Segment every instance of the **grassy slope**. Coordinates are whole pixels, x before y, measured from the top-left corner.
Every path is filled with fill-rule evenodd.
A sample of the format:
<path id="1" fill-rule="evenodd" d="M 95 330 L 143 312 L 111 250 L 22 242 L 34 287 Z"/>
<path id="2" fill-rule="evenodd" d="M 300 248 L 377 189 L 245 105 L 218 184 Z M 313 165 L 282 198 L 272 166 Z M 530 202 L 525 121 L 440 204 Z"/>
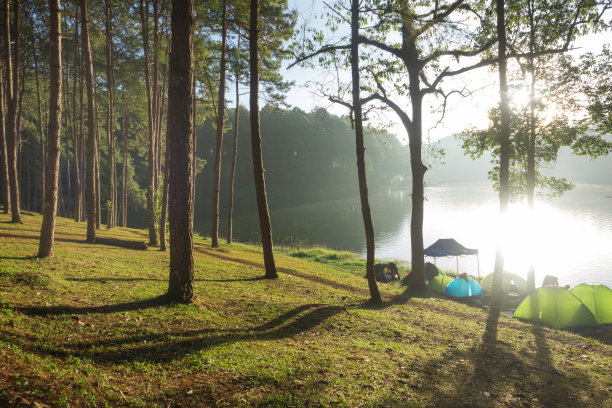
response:
<path id="1" fill-rule="evenodd" d="M 43 260 L 35 259 L 41 217 L 25 215 L 25 225 L 10 225 L 8 216 L 0 214 L 0 405 L 37 401 L 56 406 L 352 406 L 479 406 L 612 407 L 612 347 L 599 342 L 502 317 L 498 325 L 486 323 L 487 315 L 480 309 L 438 298 L 415 298 L 387 303 L 377 310 L 366 306 L 367 282 L 331 262 L 325 264 L 278 255 L 281 276 L 277 281 L 258 280 L 263 273 L 260 249 L 234 243 L 211 251 L 208 240 L 196 240 L 196 302 L 191 305 L 168 305 L 160 297 L 167 287 L 168 253 L 139 249 L 145 241 L 144 231 L 127 229 L 99 230 L 103 244 L 84 244 L 85 225 L 59 218 L 55 258 Z M 387 299 L 402 291 L 396 284 L 382 287 Z"/>

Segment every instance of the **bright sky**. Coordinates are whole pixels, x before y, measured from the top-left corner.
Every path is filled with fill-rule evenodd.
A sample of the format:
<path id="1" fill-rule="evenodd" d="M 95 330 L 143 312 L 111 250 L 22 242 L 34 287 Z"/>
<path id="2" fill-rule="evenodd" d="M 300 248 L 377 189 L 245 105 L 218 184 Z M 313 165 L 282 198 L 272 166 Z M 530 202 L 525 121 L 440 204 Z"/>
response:
<path id="1" fill-rule="evenodd" d="M 471 127 L 485 128 L 488 124 L 487 111 L 498 102 L 499 94 L 497 83 L 497 71 L 492 71 L 488 68 L 483 68 L 464 75 L 460 80 L 462 84 L 468 84 L 468 88 L 475 91 L 469 96 L 464 98 L 457 96 L 449 100 L 444 121 L 436 126 L 440 114 L 433 114 L 428 107 L 430 103 L 437 106 L 436 100 L 426 97 L 424 102 L 423 123 L 424 139 L 428 138 L 432 141 L 460 132 Z M 346 108 L 328 101 L 315 94 L 314 87 L 309 86 L 309 82 L 316 82 L 325 79 L 328 75 L 325 71 L 313 69 L 305 69 L 297 66 L 290 69 L 284 69 L 283 74 L 287 80 L 295 81 L 295 87 L 287 94 L 287 103 L 308 112 L 317 107 L 322 107 L 337 115 L 346 115 L 348 112 Z M 298 10 L 298 27 L 306 21 L 318 28 L 323 28 L 326 9 L 322 0 L 289 0 L 290 8 Z M 574 46 L 579 49 L 574 53 L 580 54 L 584 52 L 596 52 L 601 49 L 604 44 L 612 42 L 609 32 L 578 39 Z M 407 135 L 404 128 L 399 119 L 393 112 L 388 112 L 380 119 L 382 124 L 389 127 L 389 131 L 395 134 L 401 140 L 407 142 Z"/>

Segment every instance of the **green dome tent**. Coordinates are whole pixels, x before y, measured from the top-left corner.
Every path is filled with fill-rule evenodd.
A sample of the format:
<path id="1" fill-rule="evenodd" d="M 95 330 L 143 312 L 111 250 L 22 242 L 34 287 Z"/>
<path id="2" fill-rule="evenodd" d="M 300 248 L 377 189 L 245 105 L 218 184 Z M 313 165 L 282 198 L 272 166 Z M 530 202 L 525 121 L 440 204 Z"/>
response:
<path id="1" fill-rule="evenodd" d="M 438 293 L 443 293 L 445 289 L 448 285 L 451 282 L 456 278 L 444 275 L 439 275 L 435 277 L 430 281 L 429 280 L 428 286 L 431 291 Z"/>
<path id="2" fill-rule="evenodd" d="M 529 295 L 518 307 L 514 313 L 513 317 L 528 320 L 542 322 L 554 328 L 559 329 L 580 326 L 596 326 L 597 322 L 594 316 L 588 308 L 574 295 L 564 288 L 556 287 L 541 287 Z"/>
<path id="3" fill-rule="evenodd" d="M 527 283 L 525 279 L 518 275 L 513 273 L 504 272 L 502 280 L 502 289 L 503 293 L 511 295 L 526 295 L 528 292 Z M 493 273 L 492 273 L 485 276 L 480 283 L 480 284 L 485 292 L 492 292 Z"/>
<path id="4" fill-rule="evenodd" d="M 601 284 L 595 285 L 583 283 L 573 288 L 570 292 L 576 296 L 592 313 L 599 324 L 612 323 L 612 290 L 606 286 Z"/>

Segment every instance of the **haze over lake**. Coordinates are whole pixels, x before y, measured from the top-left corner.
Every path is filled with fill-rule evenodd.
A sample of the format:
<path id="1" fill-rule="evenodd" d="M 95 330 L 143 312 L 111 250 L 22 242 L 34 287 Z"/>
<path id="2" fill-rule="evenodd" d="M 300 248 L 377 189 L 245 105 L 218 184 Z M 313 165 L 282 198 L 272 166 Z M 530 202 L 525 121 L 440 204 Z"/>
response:
<path id="1" fill-rule="evenodd" d="M 532 258 L 535 266 L 536 284 L 540 285 L 544 276 L 548 274 L 558 276 L 560 285 L 594 282 L 612 286 L 612 186 L 602 185 L 577 184 L 575 189 L 554 200 L 538 199 L 533 217 L 523 204 L 512 204 L 507 222 L 510 234 L 504 242 L 506 258 L 505 270 L 526 276 Z M 467 247 L 479 249 L 480 276 L 492 272 L 496 247 L 499 206 L 498 196 L 486 182 L 443 185 L 426 187 L 424 238 L 426 248 L 438 238 L 454 238 Z M 281 209 L 271 210 L 274 237 L 277 243 L 301 243 L 305 245 L 324 245 L 332 248 L 349 250 L 366 254 L 359 199 L 353 198 Z M 410 261 L 410 191 L 392 191 L 370 195 L 376 238 L 376 258 Z M 256 214 L 235 218 L 234 233 L 239 240 L 254 241 L 258 239 L 258 227 Z M 476 257 L 459 258 L 459 271 L 478 275 L 478 265 Z M 456 271 L 456 259 L 437 259 L 437 265 L 446 270 Z"/>

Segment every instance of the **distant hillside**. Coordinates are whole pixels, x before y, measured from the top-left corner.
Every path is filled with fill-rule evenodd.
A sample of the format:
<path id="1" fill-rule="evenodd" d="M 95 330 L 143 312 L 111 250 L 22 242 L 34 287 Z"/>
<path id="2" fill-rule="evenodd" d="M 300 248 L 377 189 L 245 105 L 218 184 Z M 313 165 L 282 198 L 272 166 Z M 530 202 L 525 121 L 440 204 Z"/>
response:
<path id="1" fill-rule="evenodd" d="M 449 136 L 433 144 L 433 148 L 444 149 L 446 155 L 441 159 L 429 159 L 429 170 L 426 174 L 426 180 L 431 183 L 443 183 L 447 181 L 487 181 L 487 174 L 491 167 L 489 153 L 476 161 L 465 155 L 461 147 L 461 141 L 453 136 Z M 605 184 L 612 184 L 612 155 L 593 160 L 587 157 L 571 155 L 569 149 L 562 149 L 556 165 L 544 171 L 547 175 L 552 175 L 556 177 L 563 177 L 574 183 Z"/>

